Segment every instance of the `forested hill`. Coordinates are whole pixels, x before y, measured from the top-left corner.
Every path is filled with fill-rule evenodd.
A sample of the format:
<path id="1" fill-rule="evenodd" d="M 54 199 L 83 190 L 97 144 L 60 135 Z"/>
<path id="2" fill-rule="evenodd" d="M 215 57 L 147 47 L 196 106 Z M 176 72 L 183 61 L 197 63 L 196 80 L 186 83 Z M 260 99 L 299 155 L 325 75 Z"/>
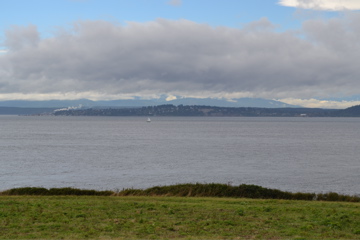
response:
<path id="1" fill-rule="evenodd" d="M 187 106 L 181 105 L 177 106 L 173 105 L 158 105 L 160 106 L 155 106 L 131 108 L 109 108 L 103 109 L 99 108 L 79 109 L 58 110 L 54 112 L 54 115 L 61 116 L 61 115 L 70 116 L 242 116 L 255 117 L 259 116 L 268 117 L 325 117 L 341 116 L 340 110 L 311 108 L 261 108 L 239 107 L 224 107 L 202 106 L 197 105 L 191 106 Z"/>
<path id="2" fill-rule="evenodd" d="M 16 107 L 1 107 L 0 105 L 0 115 L 47 115 L 52 113 L 55 109 L 56 108 L 39 108 L 33 107 L 35 108 L 30 108 L 22 107 L 24 108 Z"/>
<path id="3" fill-rule="evenodd" d="M 342 117 L 360 117 L 360 105 L 355 106 L 351 107 L 350 107 L 346 109 L 336 111 L 336 115 Z"/>

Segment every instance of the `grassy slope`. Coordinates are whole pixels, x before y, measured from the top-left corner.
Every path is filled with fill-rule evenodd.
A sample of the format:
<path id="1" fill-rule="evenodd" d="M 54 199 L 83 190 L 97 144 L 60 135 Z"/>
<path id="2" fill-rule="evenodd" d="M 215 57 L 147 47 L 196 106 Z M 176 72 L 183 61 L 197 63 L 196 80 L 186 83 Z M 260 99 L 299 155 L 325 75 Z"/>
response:
<path id="1" fill-rule="evenodd" d="M 12 239 L 37 238 L 46 239 L 53 238 L 78 239 L 91 238 L 95 239 L 122 238 L 152 238 L 221 239 L 232 238 L 289 239 L 360 239 L 360 203 L 305 201 L 273 200 L 259 200 L 240 198 L 197 198 L 175 197 L 145 197 L 59 196 L 0 196 L 0 239 Z"/>

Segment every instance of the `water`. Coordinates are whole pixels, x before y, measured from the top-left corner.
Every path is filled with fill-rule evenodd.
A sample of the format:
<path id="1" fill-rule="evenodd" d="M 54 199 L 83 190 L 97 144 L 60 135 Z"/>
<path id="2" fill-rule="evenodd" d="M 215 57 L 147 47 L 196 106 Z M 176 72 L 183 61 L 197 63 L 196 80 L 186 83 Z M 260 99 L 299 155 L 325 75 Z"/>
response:
<path id="1" fill-rule="evenodd" d="M 360 118 L 241 118 L 153 117 L 151 123 L 147 123 L 144 117 L 46 117 L 0 116 L 0 154 L 0 190 L 18 187 L 32 186 L 41 187 L 73 187 L 85 189 L 112 190 L 127 188 L 144 188 L 153 186 L 192 182 L 209 183 L 254 184 L 294 192 L 332 192 L 360 195 L 360 150 L 359 146 L 360 132 Z"/>

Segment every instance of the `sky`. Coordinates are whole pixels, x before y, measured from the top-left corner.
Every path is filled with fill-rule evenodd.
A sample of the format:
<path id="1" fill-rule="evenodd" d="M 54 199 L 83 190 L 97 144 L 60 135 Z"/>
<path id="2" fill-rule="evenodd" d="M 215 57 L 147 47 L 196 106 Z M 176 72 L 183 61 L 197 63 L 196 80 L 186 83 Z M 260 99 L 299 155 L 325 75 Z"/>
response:
<path id="1" fill-rule="evenodd" d="M 131 99 L 137 97 L 148 99 L 166 96 L 169 100 L 182 97 L 217 98 L 233 99 L 247 97 L 272 99 L 306 107 L 344 108 L 360 104 L 360 0 L 74 0 L 0 0 L 1 11 L 0 18 L 0 100 L 92 99 L 97 100 Z"/>

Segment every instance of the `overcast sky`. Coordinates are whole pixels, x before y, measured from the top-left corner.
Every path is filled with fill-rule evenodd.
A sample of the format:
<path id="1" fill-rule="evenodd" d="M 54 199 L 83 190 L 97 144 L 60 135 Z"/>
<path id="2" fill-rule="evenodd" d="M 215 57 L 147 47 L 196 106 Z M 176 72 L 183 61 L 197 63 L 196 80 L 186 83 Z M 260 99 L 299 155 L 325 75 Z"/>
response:
<path id="1" fill-rule="evenodd" d="M 360 40 L 360 0 L 354 0 L 209 0 L 52 0 L 2 0 L 2 12 L 0 19 L 0 100 L 21 99 L 70 99 L 87 98 L 95 100 L 131 98 L 137 96 L 144 98 L 155 98 L 164 94 L 170 97 L 202 97 L 231 98 L 252 97 L 274 99 L 309 107 L 324 107 L 341 108 L 360 104 Z"/>

